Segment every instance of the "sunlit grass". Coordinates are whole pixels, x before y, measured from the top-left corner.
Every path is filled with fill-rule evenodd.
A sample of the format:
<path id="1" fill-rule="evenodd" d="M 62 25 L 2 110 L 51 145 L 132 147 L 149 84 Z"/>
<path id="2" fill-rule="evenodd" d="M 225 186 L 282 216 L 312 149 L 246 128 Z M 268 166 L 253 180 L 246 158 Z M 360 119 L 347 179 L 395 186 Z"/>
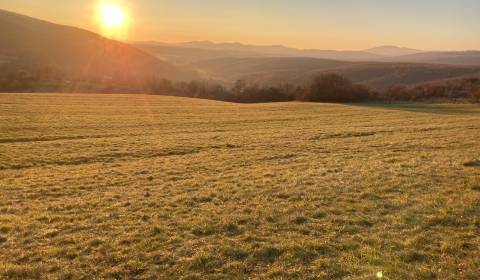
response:
<path id="1" fill-rule="evenodd" d="M 449 113 L 456 105 L 414 107 L 405 105 L 371 106 L 293 103 L 242 105 L 190 99 L 135 95 L 59 95 L 16 94 L 0 95 L 0 278 L 41 278 L 178 279 L 243 279 L 247 278 L 308 279 L 389 279 L 476 279 L 480 265 L 480 167 L 476 164 L 480 159 L 480 106 L 463 105 L 461 113 Z"/>

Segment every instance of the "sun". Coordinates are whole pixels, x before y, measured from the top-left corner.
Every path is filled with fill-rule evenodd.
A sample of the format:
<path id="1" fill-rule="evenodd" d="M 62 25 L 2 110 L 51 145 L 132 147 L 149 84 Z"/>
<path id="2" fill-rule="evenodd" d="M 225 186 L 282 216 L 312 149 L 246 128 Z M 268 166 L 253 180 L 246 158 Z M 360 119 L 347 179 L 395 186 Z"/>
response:
<path id="1" fill-rule="evenodd" d="M 115 4 L 108 3 L 100 6 L 100 12 L 104 26 L 106 27 L 113 28 L 118 28 L 123 26 L 125 22 L 125 14 L 122 8 L 119 6 Z"/>
<path id="2" fill-rule="evenodd" d="M 126 36 L 127 27 L 128 23 L 128 16 L 126 8 L 118 2 L 111 1 L 107 2 L 103 1 L 98 3 L 97 8 L 97 21 L 100 23 L 102 30 L 104 36 L 116 38 L 122 39 L 121 38 Z"/>

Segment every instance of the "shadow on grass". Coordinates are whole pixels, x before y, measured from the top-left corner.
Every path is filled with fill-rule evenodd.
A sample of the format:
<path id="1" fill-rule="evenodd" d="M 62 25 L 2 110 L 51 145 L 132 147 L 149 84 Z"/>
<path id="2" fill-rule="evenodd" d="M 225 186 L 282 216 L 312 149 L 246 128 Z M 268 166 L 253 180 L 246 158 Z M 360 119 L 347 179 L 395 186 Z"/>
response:
<path id="1" fill-rule="evenodd" d="M 353 105 L 355 106 L 373 108 L 413 112 L 420 113 L 438 114 L 449 115 L 480 115 L 480 104 L 439 104 L 417 103 L 361 103 Z"/>

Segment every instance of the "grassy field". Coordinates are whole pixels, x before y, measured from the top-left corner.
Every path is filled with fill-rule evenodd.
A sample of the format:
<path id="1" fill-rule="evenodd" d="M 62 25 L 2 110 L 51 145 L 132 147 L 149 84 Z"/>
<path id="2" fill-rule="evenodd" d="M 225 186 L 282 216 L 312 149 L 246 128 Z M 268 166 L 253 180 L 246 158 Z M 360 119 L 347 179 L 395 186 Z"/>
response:
<path id="1" fill-rule="evenodd" d="M 168 97 L 129 95 L 1 94 L 0 99 L 0 278 L 90 279 L 374 279 L 377 272 L 383 272 L 384 279 L 480 279 L 480 105 L 340 105 L 293 103 L 245 105 Z"/>

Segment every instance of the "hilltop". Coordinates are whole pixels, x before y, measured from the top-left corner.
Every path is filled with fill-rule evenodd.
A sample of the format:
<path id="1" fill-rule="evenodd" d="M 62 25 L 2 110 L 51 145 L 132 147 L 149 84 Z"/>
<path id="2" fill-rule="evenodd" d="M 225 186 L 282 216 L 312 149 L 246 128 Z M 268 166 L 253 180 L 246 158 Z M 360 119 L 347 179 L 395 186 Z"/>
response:
<path id="1" fill-rule="evenodd" d="M 171 79 L 182 80 L 192 79 L 197 77 L 193 71 L 182 69 L 167 62 L 161 61 L 149 54 L 122 42 L 111 40 L 89 31 L 74 27 L 60 25 L 6 11 L 0 9 L 0 57 L 4 57 L 4 63 L 10 63 L 12 67 L 24 69 L 51 67 L 75 77 L 87 78 L 98 77 L 135 77 L 158 76 Z"/>
<path id="2" fill-rule="evenodd" d="M 422 51 L 414 49 L 389 45 L 385 45 L 387 46 L 381 46 L 365 50 L 367 52 L 387 57 L 392 57 L 406 55 L 410 55 L 415 54 L 423 52 Z"/>

